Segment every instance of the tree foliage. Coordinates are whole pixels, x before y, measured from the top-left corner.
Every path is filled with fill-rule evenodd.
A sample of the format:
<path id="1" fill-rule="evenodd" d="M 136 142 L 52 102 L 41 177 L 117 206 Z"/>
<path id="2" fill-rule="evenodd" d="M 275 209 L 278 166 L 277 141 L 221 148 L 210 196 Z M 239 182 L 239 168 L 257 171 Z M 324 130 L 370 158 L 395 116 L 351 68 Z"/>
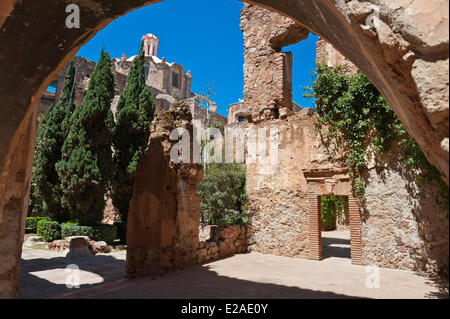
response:
<path id="1" fill-rule="evenodd" d="M 111 103 L 114 93 L 114 79 L 111 69 L 109 53 L 102 51 L 99 60 L 92 74 L 88 90 L 82 103 L 74 112 L 68 122 L 69 131 L 62 148 L 62 158 L 56 166 L 62 189 L 62 205 L 70 211 L 71 218 L 83 225 L 94 225 L 102 220 L 105 206 L 105 194 L 108 189 L 112 171 L 112 132 L 114 125 L 113 115 L 110 109 Z"/>
<path id="2" fill-rule="evenodd" d="M 440 202 L 448 211 L 448 190 L 437 169 L 428 162 L 418 145 L 408 134 L 405 128 L 379 92 L 363 73 L 359 72 L 353 75 L 342 74 L 339 67 L 331 68 L 317 63 L 316 76 L 309 93 L 307 97 L 315 98 L 316 111 L 319 116 L 319 123 L 327 126 L 329 130 L 327 134 L 335 138 L 339 145 L 343 146 L 347 152 L 346 161 L 350 168 L 350 172 L 353 179 L 355 195 L 360 198 L 364 199 L 364 185 L 360 177 L 360 169 L 366 165 L 366 160 L 371 152 L 376 156 L 381 154 L 389 148 L 394 140 L 398 140 L 402 150 L 405 165 L 409 167 L 420 168 L 422 172 L 422 179 L 436 183 L 441 196 Z"/>
<path id="3" fill-rule="evenodd" d="M 201 199 L 200 207 L 202 219 L 202 223 L 209 224 L 218 224 L 222 223 L 235 224 L 246 220 L 245 212 L 246 202 L 246 169 L 240 164 L 235 163 L 233 164 L 210 164 L 204 173 L 203 179 L 198 188 L 198 193 Z"/>
<path id="4" fill-rule="evenodd" d="M 342 218 L 344 212 L 348 210 L 348 201 L 346 196 L 320 196 L 321 214 L 321 221 L 322 229 L 326 231 L 331 230 L 336 230 L 336 219 Z"/>
<path id="5" fill-rule="evenodd" d="M 39 212 L 40 215 L 48 216 L 57 221 L 62 222 L 68 219 L 68 211 L 62 206 L 61 201 L 62 191 L 55 165 L 60 160 L 62 155 L 61 151 L 67 132 L 63 124 L 68 120 L 72 114 L 75 107 L 73 102 L 74 98 L 75 66 L 72 60 L 68 66 L 62 91 L 59 101 L 56 105 L 50 106 L 45 115 L 39 123 L 36 138 L 36 144 L 34 156 L 30 198 L 30 208 Z"/>
<path id="6" fill-rule="evenodd" d="M 112 198 L 115 206 L 119 209 L 122 221 L 126 223 L 129 204 L 131 198 L 134 178 L 138 162 L 146 147 L 150 133 L 150 126 L 153 119 L 155 108 L 154 101 L 150 90 L 145 83 L 144 54 L 141 47 L 140 53 L 134 60 L 128 78 L 126 87 L 119 100 L 116 116 L 117 123 L 114 132 L 113 140 L 114 148 L 114 173 Z"/>

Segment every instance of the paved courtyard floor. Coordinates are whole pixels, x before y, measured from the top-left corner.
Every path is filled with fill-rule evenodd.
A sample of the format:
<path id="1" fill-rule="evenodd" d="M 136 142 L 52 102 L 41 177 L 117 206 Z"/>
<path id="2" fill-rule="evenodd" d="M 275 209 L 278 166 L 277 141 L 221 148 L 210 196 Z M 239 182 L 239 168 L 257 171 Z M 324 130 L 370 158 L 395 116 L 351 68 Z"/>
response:
<path id="1" fill-rule="evenodd" d="M 23 298 L 209 298 L 381 298 L 448 298 L 448 292 L 442 290 L 431 280 L 408 271 L 379 268 L 379 287 L 376 289 L 376 271 L 367 272 L 367 267 L 350 264 L 347 233 L 332 232 L 323 234 L 324 260 L 318 261 L 261 254 L 257 253 L 242 254 L 202 265 L 194 265 L 158 278 L 140 278 L 129 280 L 124 277 L 125 261 L 125 251 L 68 260 L 52 251 L 24 248 L 23 254 L 21 280 Z M 80 270 L 80 288 L 66 288 L 66 279 L 74 272 L 65 268 L 70 264 L 76 264 Z M 368 288 L 367 283 L 375 288 Z"/>

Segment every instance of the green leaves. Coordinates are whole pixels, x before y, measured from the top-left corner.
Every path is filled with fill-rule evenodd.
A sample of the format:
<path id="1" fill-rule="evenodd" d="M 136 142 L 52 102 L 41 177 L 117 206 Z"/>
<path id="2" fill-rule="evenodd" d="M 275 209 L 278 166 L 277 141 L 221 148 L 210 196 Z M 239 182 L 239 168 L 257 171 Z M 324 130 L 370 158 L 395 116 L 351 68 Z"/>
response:
<path id="1" fill-rule="evenodd" d="M 102 220 L 105 203 L 104 197 L 109 187 L 109 183 L 112 175 L 112 153 L 111 149 L 112 139 L 112 130 L 114 126 L 113 116 L 110 107 L 112 98 L 114 94 L 114 77 L 111 72 L 110 59 L 109 54 L 102 50 L 100 58 L 92 74 L 87 93 L 81 105 L 77 107 L 66 124 L 68 131 L 67 136 L 62 147 L 62 154 L 61 159 L 56 165 L 62 191 L 61 200 L 62 206 L 70 212 L 70 219 L 78 221 L 81 225 L 94 225 Z"/>
<path id="2" fill-rule="evenodd" d="M 75 69 L 73 61 L 71 61 L 68 66 L 59 102 L 54 106 L 50 106 L 44 117 L 39 124 L 36 139 L 36 144 L 33 165 L 33 171 L 30 198 L 30 208 L 39 212 L 39 214 L 50 217 L 60 222 L 65 220 L 68 216 L 68 212 L 62 205 L 61 201 L 62 191 L 55 164 L 61 160 L 62 154 L 61 150 L 66 136 L 68 133 L 68 125 L 69 119 L 74 109 L 73 99 L 74 95 Z"/>
<path id="3" fill-rule="evenodd" d="M 371 153 L 379 155 L 388 150 L 394 140 L 402 139 L 399 144 L 402 148 L 405 164 L 414 167 L 421 168 L 426 180 L 436 182 L 442 198 L 443 206 L 448 208 L 448 189 L 436 169 L 428 162 L 415 141 L 409 137 L 405 128 L 381 95 L 363 73 L 359 72 L 353 75 L 343 75 L 339 68 L 329 68 L 318 63 L 314 81 L 311 88 L 309 88 L 307 96 L 315 98 L 316 111 L 319 116 L 318 122 L 329 127 L 328 136 L 335 137 L 335 141 L 342 147 L 347 150 L 346 162 L 351 169 L 355 195 L 359 198 L 364 199 L 364 185 L 359 176 L 359 168 L 366 166 L 366 157 Z"/>
<path id="4" fill-rule="evenodd" d="M 240 164 L 210 164 L 204 174 L 203 180 L 198 187 L 198 193 L 201 199 L 200 208 L 203 223 L 210 224 L 218 224 L 222 223 L 235 224 L 245 219 L 246 189 L 246 172 L 244 167 Z"/>
<path id="5" fill-rule="evenodd" d="M 328 231 L 336 229 L 336 219 L 341 218 L 345 210 L 348 210 L 348 202 L 346 196 L 321 196 L 320 199 L 321 211 L 320 209 L 321 215 L 321 220 L 322 230 Z"/>

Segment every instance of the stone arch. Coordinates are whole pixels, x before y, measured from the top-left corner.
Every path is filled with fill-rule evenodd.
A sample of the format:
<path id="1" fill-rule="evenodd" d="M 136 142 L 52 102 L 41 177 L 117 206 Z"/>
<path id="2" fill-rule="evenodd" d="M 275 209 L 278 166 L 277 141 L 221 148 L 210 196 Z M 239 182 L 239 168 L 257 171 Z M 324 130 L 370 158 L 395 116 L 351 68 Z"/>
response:
<path id="1" fill-rule="evenodd" d="M 362 70 L 378 88 L 432 163 L 438 168 L 448 184 L 449 169 L 448 136 L 448 1 L 415 1 L 407 8 L 402 1 L 348 1 L 294 0 L 290 1 L 268 0 L 244 0 L 249 3 L 260 5 L 290 17 L 311 31 L 323 37 Z M 85 1 L 77 0 L 72 2 L 80 6 L 82 19 L 80 29 L 70 29 L 65 26 L 65 2 L 39 2 L 32 0 L 4 0 L 0 6 L 0 43 L 11 43 L 16 45 L 0 46 L 0 94 L 3 103 L 0 114 L 0 236 L 3 242 L 0 251 L 0 264 L 5 265 L 0 272 L 0 297 L 15 297 L 19 295 L 18 282 L 21 247 L 31 174 L 32 155 L 34 142 L 33 130 L 39 98 L 57 74 L 76 53 L 78 49 L 109 23 L 118 17 L 134 9 L 154 3 L 160 0 L 124 0 L 113 4 L 106 0 Z M 365 21 L 376 12 L 378 16 L 368 25 Z"/>

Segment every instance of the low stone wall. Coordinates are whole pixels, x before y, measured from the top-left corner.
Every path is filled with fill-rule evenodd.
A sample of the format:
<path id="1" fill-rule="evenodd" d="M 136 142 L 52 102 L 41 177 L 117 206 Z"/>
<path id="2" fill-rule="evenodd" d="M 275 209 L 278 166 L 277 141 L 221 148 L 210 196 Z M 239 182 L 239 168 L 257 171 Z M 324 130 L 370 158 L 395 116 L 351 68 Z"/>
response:
<path id="1" fill-rule="evenodd" d="M 126 245 L 118 245 L 112 246 L 103 241 L 95 241 L 90 239 L 86 236 L 74 236 L 70 237 L 67 237 L 63 239 L 59 240 L 55 240 L 47 244 L 46 248 L 50 250 L 58 252 L 62 252 L 66 250 L 71 248 L 71 238 L 84 238 L 86 241 L 86 246 L 93 256 L 98 253 L 110 253 L 114 249 L 118 250 L 122 250 L 126 249 Z"/>
<path id="2" fill-rule="evenodd" d="M 247 225 L 234 225 L 232 226 L 201 226 L 200 229 L 199 244 L 197 254 L 197 263 L 203 263 L 209 261 L 234 255 L 235 254 L 247 252 Z"/>

